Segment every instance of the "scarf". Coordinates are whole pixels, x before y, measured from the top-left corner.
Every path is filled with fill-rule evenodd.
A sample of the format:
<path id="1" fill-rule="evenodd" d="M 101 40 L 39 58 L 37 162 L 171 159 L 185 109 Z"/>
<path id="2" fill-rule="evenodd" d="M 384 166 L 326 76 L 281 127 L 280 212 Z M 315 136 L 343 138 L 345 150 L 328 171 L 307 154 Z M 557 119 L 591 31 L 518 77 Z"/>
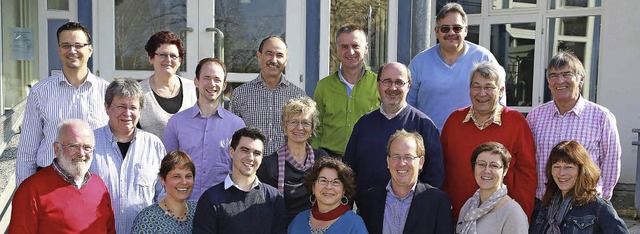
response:
<path id="1" fill-rule="evenodd" d="M 352 208 L 348 205 L 339 204 L 337 207 L 330 211 L 326 213 L 321 213 L 319 210 L 317 202 L 313 204 L 312 208 L 311 213 L 313 217 L 314 218 L 318 220 L 327 221 L 333 220 L 339 217 L 348 211 Z"/>
<path id="2" fill-rule="evenodd" d="M 560 234 L 561 232 L 560 225 L 564 219 L 566 215 L 571 208 L 571 202 L 572 198 L 569 193 L 563 202 L 561 192 L 556 192 L 550 205 L 547 212 L 546 217 L 548 227 L 545 233 L 556 234 Z"/>
<path id="3" fill-rule="evenodd" d="M 291 154 L 287 144 L 281 147 L 277 150 L 278 162 L 278 178 L 277 182 L 278 188 L 277 188 L 280 193 L 284 195 L 285 167 L 285 160 L 288 162 L 298 170 L 305 171 L 312 167 L 314 163 L 315 159 L 313 150 L 311 146 L 307 143 L 305 143 L 306 150 L 307 152 L 307 156 L 305 164 L 301 164 L 296 161 L 295 157 Z"/>
<path id="4" fill-rule="evenodd" d="M 477 220 L 485 215 L 495 208 L 495 207 L 503 197 L 507 195 L 507 187 L 503 184 L 501 188 L 494 192 L 485 202 L 480 205 L 480 188 L 474 194 L 467 202 L 471 208 L 464 216 L 463 220 L 457 224 L 456 233 L 477 233 L 476 228 Z"/>

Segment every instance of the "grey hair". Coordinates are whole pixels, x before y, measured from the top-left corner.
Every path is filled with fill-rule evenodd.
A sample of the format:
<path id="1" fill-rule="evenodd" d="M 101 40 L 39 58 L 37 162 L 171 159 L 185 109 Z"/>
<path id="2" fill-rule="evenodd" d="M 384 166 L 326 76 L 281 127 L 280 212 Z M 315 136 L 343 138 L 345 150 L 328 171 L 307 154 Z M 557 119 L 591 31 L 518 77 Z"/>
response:
<path id="1" fill-rule="evenodd" d="M 496 83 L 499 89 L 505 86 L 505 82 L 506 74 L 505 69 L 501 65 L 494 61 L 484 61 L 474 65 L 474 67 L 470 74 L 470 87 L 472 83 L 474 75 L 478 74 L 484 78 L 494 80 Z"/>
<path id="2" fill-rule="evenodd" d="M 573 52 L 569 51 L 560 51 L 554 56 L 553 56 L 549 63 L 547 71 L 553 68 L 557 70 L 566 66 L 572 70 L 578 77 L 584 78 L 586 75 L 585 69 L 582 63 Z"/>
<path id="3" fill-rule="evenodd" d="M 121 97 L 134 97 L 139 99 L 140 108 L 144 108 L 144 94 L 142 89 L 138 81 L 132 78 L 117 78 L 110 83 L 106 90 L 105 95 L 105 102 L 107 106 L 110 106 L 113 100 L 116 96 Z"/>
<path id="4" fill-rule="evenodd" d="M 79 119 L 67 119 L 62 122 L 57 126 L 56 137 L 56 142 L 60 142 L 62 137 L 62 130 L 70 126 L 77 125 L 85 128 L 91 130 L 90 126 L 84 121 Z"/>
<path id="5" fill-rule="evenodd" d="M 439 21 L 445 18 L 447 14 L 451 13 L 452 12 L 456 12 L 460 14 L 461 15 L 464 26 L 467 26 L 468 19 L 466 14 L 463 8 L 459 3 L 453 2 L 449 2 L 442 7 L 436 17 L 436 25 L 439 25 Z"/>

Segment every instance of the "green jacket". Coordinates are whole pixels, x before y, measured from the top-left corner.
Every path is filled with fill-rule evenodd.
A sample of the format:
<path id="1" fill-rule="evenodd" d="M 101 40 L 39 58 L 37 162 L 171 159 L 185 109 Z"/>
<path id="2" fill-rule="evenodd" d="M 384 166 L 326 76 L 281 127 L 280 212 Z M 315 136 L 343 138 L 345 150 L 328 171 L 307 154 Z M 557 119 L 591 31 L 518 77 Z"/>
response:
<path id="1" fill-rule="evenodd" d="M 320 116 L 320 121 L 316 131 L 316 137 L 313 138 L 312 143 L 313 148 L 325 148 L 341 155 L 344 155 L 345 149 L 353 129 L 354 124 L 365 114 L 380 107 L 380 98 L 377 87 L 377 75 L 366 66 L 364 75 L 353 88 L 351 93 L 351 97 L 348 97 L 345 84 L 341 82 L 337 71 L 319 81 L 315 91 L 314 96 Z"/>

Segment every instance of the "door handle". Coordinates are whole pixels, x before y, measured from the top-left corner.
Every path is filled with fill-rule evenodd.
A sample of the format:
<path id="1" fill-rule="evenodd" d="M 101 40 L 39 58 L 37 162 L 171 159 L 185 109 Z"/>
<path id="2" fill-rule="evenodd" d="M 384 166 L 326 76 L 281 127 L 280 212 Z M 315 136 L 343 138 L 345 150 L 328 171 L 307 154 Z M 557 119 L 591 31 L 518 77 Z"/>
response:
<path id="1" fill-rule="evenodd" d="M 213 32 L 215 35 L 214 45 L 216 44 L 215 42 L 217 41 L 217 47 L 214 46 L 214 56 L 224 62 L 224 33 L 220 30 L 217 28 L 206 28 L 205 31 L 209 32 Z"/>

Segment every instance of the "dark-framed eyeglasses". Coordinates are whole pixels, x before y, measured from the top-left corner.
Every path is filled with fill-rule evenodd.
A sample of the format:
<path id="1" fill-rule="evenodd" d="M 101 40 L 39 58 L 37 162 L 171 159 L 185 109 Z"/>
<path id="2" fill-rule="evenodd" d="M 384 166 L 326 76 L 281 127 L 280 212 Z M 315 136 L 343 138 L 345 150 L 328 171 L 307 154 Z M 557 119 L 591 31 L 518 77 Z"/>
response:
<path id="1" fill-rule="evenodd" d="M 576 73 L 568 71 L 567 72 L 553 73 L 549 73 L 547 77 L 548 77 L 549 80 L 556 80 L 560 77 L 561 77 L 565 80 L 569 80 L 575 77 L 576 75 Z"/>
<path id="2" fill-rule="evenodd" d="M 392 84 L 396 86 L 397 87 L 404 87 L 408 82 L 403 81 L 398 79 L 398 80 L 393 81 L 392 79 L 385 79 L 381 81 L 380 81 L 383 86 L 387 87 L 391 87 Z"/>
<path id="3" fill-rule="evenodd" d="M 77 43 L 73 44 L 63 43 L 64 44 L 60 44 L 59 47 L 65 50 L 68 50 L 72 48 L 72 47 L 76 49 L 77 50 L 79 50 L 91 44 L 87 43 Z"/>
<path id="4" fill-rule="evenodd" d="M 174 54 L 160 53 L 154 53 L 155 55 L 164 60 L 168 59 L 166 58 L 171 58 L 171 60 L 177 60 L 179 57 L 180 59 L 179 55 Z"/>
<path id="5" fill-rule="evenodd" d="M 454 33 L 460 33 L 464 27 L 465 26 L 457 25 L 441 25 L 443 26 L 439 26 L 439 31 L 442 33 L 449 33 L 452 29 Z"/>

